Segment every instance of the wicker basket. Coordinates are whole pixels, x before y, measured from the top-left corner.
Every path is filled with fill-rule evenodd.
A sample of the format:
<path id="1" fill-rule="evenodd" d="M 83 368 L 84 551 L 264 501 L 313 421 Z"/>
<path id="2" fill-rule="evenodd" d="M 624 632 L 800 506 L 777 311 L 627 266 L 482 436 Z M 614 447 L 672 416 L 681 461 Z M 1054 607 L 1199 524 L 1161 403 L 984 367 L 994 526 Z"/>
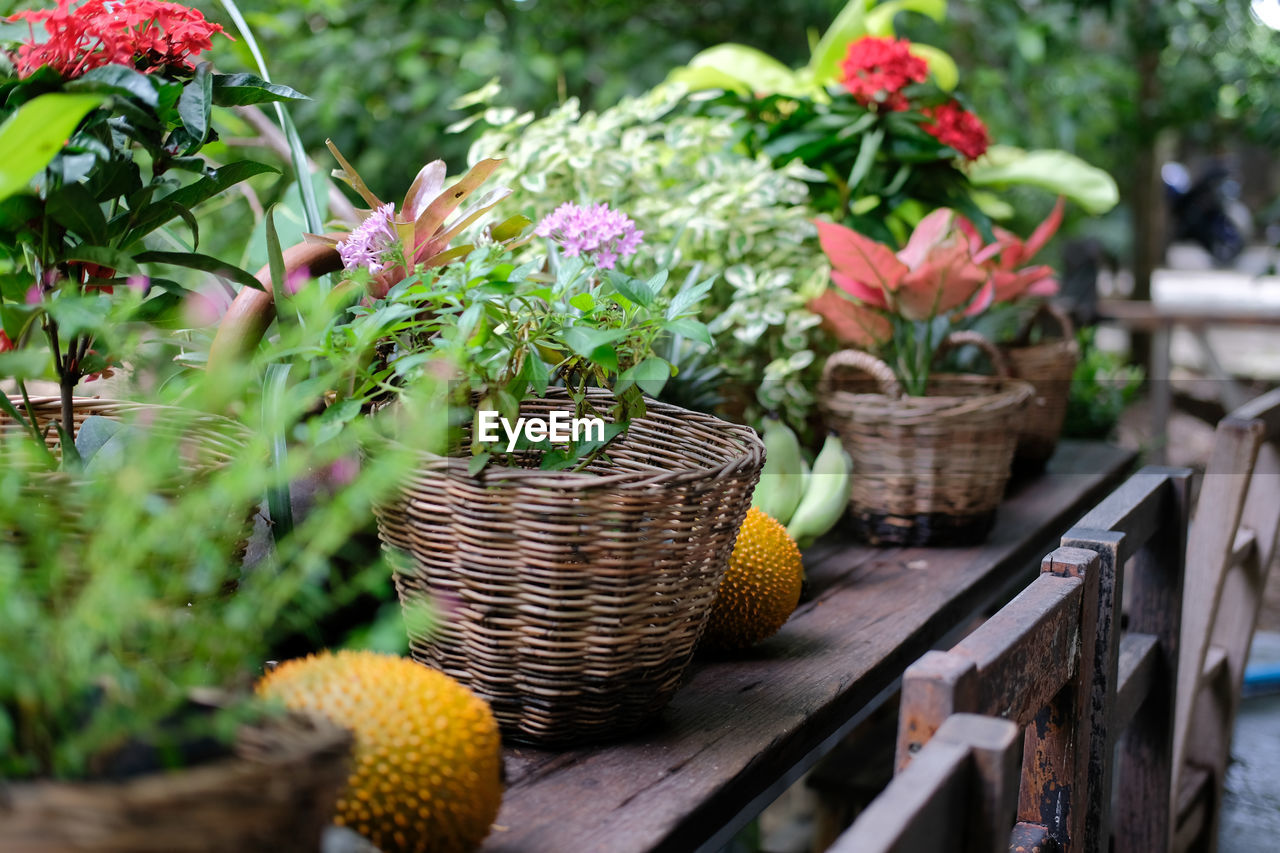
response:
<path id="1" fill-rule="evenodd" d="M 77 434 L 85 419 L 92 416 L 131 420 L 164 437 L 178 439 L 176 446 L 182 457 L 181 471 L 173 482 L 160 484 L 175 494 L 195 478 L 225 465 L 244 452 L 244 445 L 250 434 L 246 427 L 227 418 L 170 407 L 113 400 L 81 397 L 73 399 L 73 434 Z M 45 443 L 57 458 L 61 452 L 61 441 L 57 429 L 45 428 L 54 420 L 61 421 L 61 400 L 56 396 L 29 398 L 36 421 L 45 436 Z M 23 492 L 31 498 L 65 501 L 67 495 L 58 487 L 65 482 L 66 473 L 41 468 L 32 469 L 23 487 Z M 18 436 L 29 436 L 27 428 L 0 409 L 0 443 Z M 247 512 L 244 534 L 234 547 L 232 559 L 242 560 L 246 552 L 256 506 Z M 28 408 L 21 397 L 8 396 L 9 402 L 26 417 Z M 3 464 L 19 464 L 15 456 L 6 454 Z M 64 505 L 70 515 L 75 513 Z"/>
<path id="2" fill-rule="evenodd" d="M 336 800 L 347 779 L 351 739 L 348 731 L 314 718 L 293 716 L 243 730 L 236 744 L 235 756 L 179 771 L 154 773 L 117 782 L 33 782 L 0 785 L 0 848 L 29 853 L 76 850 L 97 853 L 178 853 L 182 851 L 229 851 L 320 850 L 321 834 L 331 821 Z"/>
<path id="3" fill-rule="evenodd" d="M 1008 362 L 1013 376 L 1030 382 L 1035 389 L 1035 394 L 1021 423 L 1014 465 L 1017 474 L 1039 474 L 1055 450 L 1067 409 L 1072 378 L 1079 359 L 1079 350 L 1073 325 L 1069 317 L 1055 306 L 1044 304 L 1031 323 L 1043 316 L 1056 322 L 1061 330 L 1061 338 L 1032 345 L 1004 345 L 1000 350 Z M 1025 340 L 1030 330 L 1030 325 L 1021 338 Z"/>
<path id="4" fill-rule="evenodd" d="M 194 413 L 171 407 L 95 398 L 73 398 L 73 435 L 77 433 L 85 420 L 92 415 L 116 419 L 133 418 L 151 430 L 165 431 L 168 436 L 181 435 L 184 466 L 188 473 L 195 474 L 222 466 L 241 453 L 248 430 L 240 424 L 220 416 Z M 44 432 L 46 444 L 55 455 L 60 455 L 61 443 L 57 429 L 45 429 L 53 420 L 61 421 L 61 399 L 53 396 L 29 398 L 39 428 Z M 26 428 L 0 409 L 0 439 L 28 434 Z M 9 396 L 8 400 L 24 417 L 29 415 L 22 397 Z"/>
<path id="5" fill-rule="evenodd" d="M 397 568 L 396 586 L 407 610 L 429 600 L 445 611 L 441 626 L 428 636 L 411 631 L 412 656 L 457 678 L 488 701 L 505 733 L 512 739 L 552 746 L 610 739 L 644 724 L 667 703 L 679 684 L 704 626 L 763 463 L 764 448 L 752 429 L 651 400 L 645 416 L 634 420 L 603 457 L 579 473 L 491 465 L 475 477 L 468 475 L 468 459 L 421 454 L 420 463 L 392 501 L 375 509 L 384 545 L 412 557 Z M 554 390 L 544 399 L 526 401 L 520 414 L 542 416 L 574 407 L 568 395 Z M 603 410 L 609 394 L 596 391 Z M 535 453 L 521 461 L 537 465 Z"/>
<path id="6" fill-rule="evenodd" d="M 847 350 L 832 355 L 825 364 L 819 396 L 830 425 L 835 429 L 853 460 L 853 479 L 850 503 L 853 533 L 871 544 L 920 545 L 959 545 L 980 542 L 990 530 L 1010 472 L 1020 418 L 1034 391 L 1028 383 L 1008 378 L 1007 367 L 995 349 L 978 334 L 963 332 L 948 337 L 948 346 L 971 344 L 981 347 L 996 365 L 999 377 L 962 374 L 938 374 L 929 382 L 927 397 L 905 396 L 890 367 L 865 351 Z M 851 382 L 840 373 L 852 369 L 864 376 Z"/>

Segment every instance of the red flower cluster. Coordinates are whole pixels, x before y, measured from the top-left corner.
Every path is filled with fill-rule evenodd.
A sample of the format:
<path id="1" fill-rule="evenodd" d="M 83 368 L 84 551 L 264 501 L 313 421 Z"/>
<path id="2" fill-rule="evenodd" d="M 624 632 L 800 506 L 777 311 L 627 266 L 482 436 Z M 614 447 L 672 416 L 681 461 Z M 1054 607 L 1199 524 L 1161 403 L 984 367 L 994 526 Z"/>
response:
<path id="1" fill-rule="evenodd" d="M 211 48 L 212 35 L 224 32 L 221 26 L 207 22 L 200 12 L 178 4 L 156 0 L 87 0 L 72 10 L 70 0 L 58 0 L 57 9 L 19 12 L 6 19 L 11 22 L 26 21 L 30 25 L 42 23 L 48 35 L 46 40 L 38 43 L 33 29 L 31 37 L 18 48 L 15 64 L 20 76 L 26 77 L 47 64 L 69 79 L 76 77 L 91 69 L 111 64 L 121 64 L 146 72 L 167 69 L 189 70 L 196 55 Z"/>
<path id="2" fill-rule="evenodd" d="M 971 160 L 981 156 L 989 147 L 989 139 L 986 127 L 978 117 L 953 101 L 938 107 L 924 109 L 923 114 L 931 120 L 923 125 L 923 129 L 944 144 L 954 148 L 966 158 Z"/>
<path id="3" fill-rule="evenodd" d="M 898 111 L 907 109 L 908 101 L 900 91 L 912 82 L 922 82 L 927 78 L 928 68 L 924 60 L 910 53 L 908 40 L 867 36 L 851 43 L 846 57 L 841 64 L 843 75 L 842 83 L 862 106 L 878 104 L 889 110 Z"/>
<path id="4" fill-rule="evenodd" d="M 2 353 L 15 349 L 15 346 L 13 342 L 2 329 L 0 332 L 0 353 Z"/>

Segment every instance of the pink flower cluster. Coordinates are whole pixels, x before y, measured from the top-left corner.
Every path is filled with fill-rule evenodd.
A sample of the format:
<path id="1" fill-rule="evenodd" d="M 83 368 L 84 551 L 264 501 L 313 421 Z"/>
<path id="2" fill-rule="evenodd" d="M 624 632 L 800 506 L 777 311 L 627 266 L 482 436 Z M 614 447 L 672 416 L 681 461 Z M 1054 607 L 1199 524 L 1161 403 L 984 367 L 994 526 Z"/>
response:
<path id="1" fill-rule="evenodd" d="M 56 9 L 21 11 L 9 17 L 10 22 L 25 21 L 31 26 L 41 22 L 49 37 L 40 42 L 34 34 L 18 48 L 15 64 L 20 77 L 28 76 L 44 65 L 51 66 L 65 77 L 74 78 L 91 69 L 111 64 L 125 65 L 146 72 L 164 69 L 190 70 L 194 57 L 212 47 L 211 36 L 224 32 L 221 26 L 209 23 L 199 11 L 161 0 L 87 0 L 73 9 L 70 0 L 59 0 Z"/>
<path id="2" fill-rule="evenodd" d="M 613 269 L 619 258 L 628 257 L 636 253 L 644 232 L 637 230 L 634 221 L 622 212 L 611 210 L 607 203 L 581 206 L 567 201 L 540 222 L 534 233 L 554 240 L 568 257 L 586 256 L 602 269 Z"/>
<path id="3" fill-rule="evenodd" d="M 399 239 L 394 224 L 395 212 L 393 203 L 386 203 L 370 213 L 366 219 L 343 240 L 336 245 L 345 269 L 350 270 L 362 267 L 376 275 L 391 263 L 397 263 L 402 259 L 395 257 L 387 258 L 389 250 L 393 249 Z"/>

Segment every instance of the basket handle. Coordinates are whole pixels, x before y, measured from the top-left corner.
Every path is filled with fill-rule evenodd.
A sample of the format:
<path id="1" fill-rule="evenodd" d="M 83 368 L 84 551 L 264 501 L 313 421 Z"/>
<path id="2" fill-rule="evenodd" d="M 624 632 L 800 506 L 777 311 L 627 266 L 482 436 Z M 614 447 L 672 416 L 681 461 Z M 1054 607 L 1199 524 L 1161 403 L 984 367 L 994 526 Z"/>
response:
<path id="1" fill-rule="evenodd" d="M 1046 316 L 1055 321 L 1060 328 L 1064 340 L 1073 341 L 1076 333 L 1075 327 L 1069 315 L 1056 305 L 1047 301 L 1040 304 L 1015 339 L 1016 345 L 1025 345 L 1029 340 L 1031 332 L 1040 316 Z"/>
<path id="2" fill-rule="evenodd" d="M 902 389 L 891 367 L 882 360 L 864 351 L 851 349 L 847 349 L 835 353 L 828 358 L 824 366 L 818 392 L 824 396 L 830 395 L 833 390 L 834 373 L 841 368 L 851 368 L 856 369 L 870 376 L 877 384 L 882 393 L 893 398 L 901 398 Z"/>
<path id="3" fill-rule="evenodd" d="M 968 330 L 949 333 L 942 341 L 935 352 L 934 357 L 935 362 L 946 352 L 967 345 L 975 346 L 985 354 L 995 371 L 997 376 L 1004 379 L 1012 378 L 1012 372 L 1007 360 L 1003 355 L 986 337 L 975 331 Z"/>

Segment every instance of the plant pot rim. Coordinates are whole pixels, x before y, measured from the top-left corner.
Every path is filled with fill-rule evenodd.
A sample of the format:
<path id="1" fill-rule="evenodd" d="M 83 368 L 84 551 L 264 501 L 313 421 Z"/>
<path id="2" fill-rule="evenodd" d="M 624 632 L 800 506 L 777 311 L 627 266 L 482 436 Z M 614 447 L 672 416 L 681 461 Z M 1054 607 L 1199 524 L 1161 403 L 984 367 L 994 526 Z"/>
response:
<path id="1" fill-rule="evenodd" d="M 628 458 L 622 470 L 545 470 L 491 462 L 475 475 L 470 472 L 471 455 L 460 452 L 444 455 L 421 449 L 412 449 L 396 438 L 380 439 L 393 447 L 412 452 L 421 472 L 443 473 L 450 479 L 485 487 L 503 486 L 554 489 L 624 489 L 676 485 L 753 468 L 762 460 L 765 447 L 753 428 L 646 397 L 646 414 L 632 420 L 627 430 L 610 443 L 605 455 L 624 455 Z M 557 402 L 570 399 L 563 389 L 549 389 L 547 396 L 526 398 L 521 404 L 523 414 L 529 405 L 551 411 Z M 593 388 L 588 395 L 601 400 L 613 400 L 612 393 Z M 613 467 L 619 463 L 597 461 L 591 467 Z M 691 446 L 699 448 L 700 461 L 691 458 Z M 652 460 L 644 460 L 646 444 Z M 532 458 L 537 452 L 526 452 Z"/>

